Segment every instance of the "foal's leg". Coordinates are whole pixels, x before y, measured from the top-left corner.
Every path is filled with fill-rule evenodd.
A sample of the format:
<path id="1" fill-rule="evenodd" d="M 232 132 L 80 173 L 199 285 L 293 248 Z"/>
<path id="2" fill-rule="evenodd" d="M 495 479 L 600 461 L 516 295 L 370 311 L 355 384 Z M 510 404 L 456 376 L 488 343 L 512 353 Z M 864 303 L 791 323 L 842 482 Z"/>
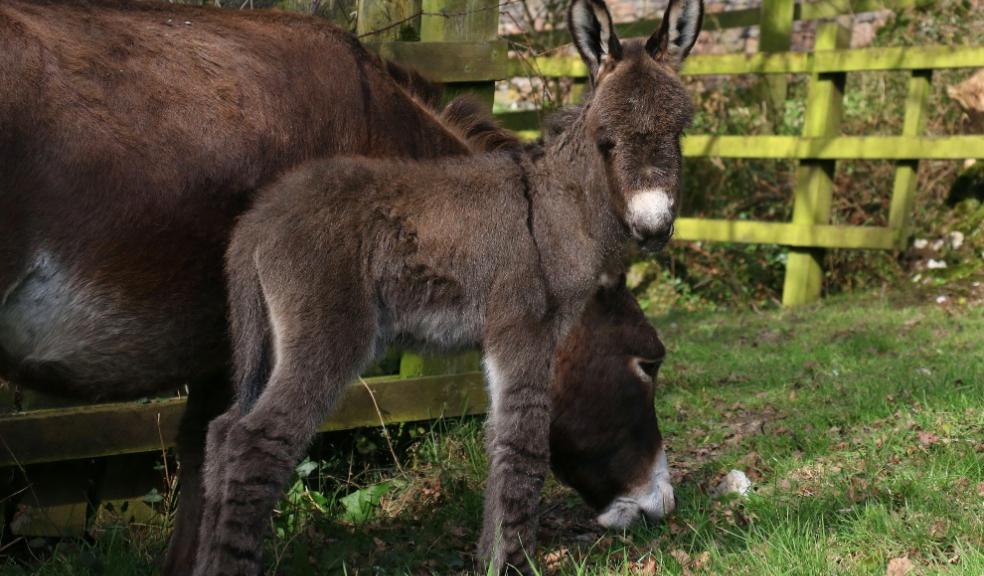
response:
<path id="1" fill-rule="evenodd" d="M 213 531 L 201 545 L 195 576 L 254 576 L 262 573 L 262 547 L 272 510 L 291 477 L 294 467 L 303 454 L 321 422 L 327 417 L 346 384 L 355 378 L 368 361 L 373 348 L 375 326 L 367 305 L 355 299 L 307 301 L 284 315 L 275 311 L 277 355 L 270 381 L 251 410 L 238 418 L 238 406 L 218 420 L 213 439 L 219 445 L 224 431 L 224 446 L 208 446 L 209 483 L 213 483 L 219 475 L 220 488 L 209 487 L 209 509 L 217 512 Z M 215 459 L 222 459 L 221 467 L 213 466 Z"/>
<path id="2" fill-rule="evenodd" d="M 224 453 L 229 430 L 240 417 L 251 409 L 257 398 L 270 380 L 273 360 L 273 332 L 259 276 L 252 259 L 252 251 L 247 251 L 246 259 L 234 257 L 227 272 L 230 307 L 230 327 L 236 396 L 236 404 L 225 413 L 212 421 L 207 433 L 206 455 L 216 455 L 208 458 L 208 463 L 203 472 L 203 493 L 205 502 L 199 529 L 199 554 L 207 555 L 211 537 L 215 532 L 221 511 L 222 493 L 226 478 Z"/>
<path id="3" fill-rule="evenodd" d="M 180 488 L 177 512 L 167 551 L 161 570 L 162 576 L 187 576 L 194 568 L 203 504 L 202 472 L 206 439 L 209 422 L 227 408 L 230 398 L 230 391 L 224 375 L 219 375 L 213 380 L 200 382 L 190 389 L 186 408 L 181 420 L 177 441 L 177 450 L 180 469 Z"/>
<path id="4" fill-rule="evenodd" d="M 215 534 L 222 508 L 222 495 L 225 487 L 226 441 L 230 427 L 241 418 L 241 408 L 237 402 L 223 414 L 213 420 L 208 428 L 205 452 L 205 462 L 202 468 L 202 492 L 203 500 L 202 509 L 195 566 L 202 563 L 201 559 L 208 558 L 213 536 Z"/>
<path id="5" fill-rule="evenodd" d="M 486 491 L 484 522 L 479 551 L 498 575 L 511 569 L 530 574 L 535 545 L 540 494 L 549 464 L 549 383 L 556 336 L 551 324 L 538 321 L 529 321 L 499 329 L 485 338 L 485 365 L 490 388 L 491 406 L 487 433 L 490 468 Z"/>

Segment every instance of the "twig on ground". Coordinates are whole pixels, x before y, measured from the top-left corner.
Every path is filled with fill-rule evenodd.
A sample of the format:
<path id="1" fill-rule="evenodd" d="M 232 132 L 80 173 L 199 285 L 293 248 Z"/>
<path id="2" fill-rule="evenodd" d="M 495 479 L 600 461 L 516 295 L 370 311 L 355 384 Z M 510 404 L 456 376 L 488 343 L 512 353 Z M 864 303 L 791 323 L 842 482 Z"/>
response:
<path id="1" fill-rule="evenodd" d="M 386 442 L 394 463 L 401 475 L 407 476 L 405 471 L 400 463 L 392 444 L 389 432 L 385 424 L 385 421 L 382 414 L 373 392 L 369 385 L 364 379 L 360 377 L 359 380 L 369 395 L 377 414 L 384 438 Z"/>

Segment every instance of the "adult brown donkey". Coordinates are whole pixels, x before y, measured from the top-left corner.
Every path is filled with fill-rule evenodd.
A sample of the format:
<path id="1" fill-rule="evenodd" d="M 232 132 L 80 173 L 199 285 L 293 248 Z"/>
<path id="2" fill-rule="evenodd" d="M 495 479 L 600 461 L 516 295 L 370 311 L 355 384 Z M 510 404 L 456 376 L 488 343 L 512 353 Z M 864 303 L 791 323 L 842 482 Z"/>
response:
<path id="1" fill-rule="evenodd" d="M 468 130 L 441 123 L 412 93 L 427 86 L 393 68 L 386 70 L 350 36 L 321 21 L 287 14 L 230 12 L 145 2 L 4 0 L 0 7 L 0 376 L 28 387 L 95 400 L 133 398 L 188 384 L 191 391 L 178 442 L 182 488 L 178 515 L 163 573 L 187 575 L 194 560 L 201 507 L 199 481 L 206 421 L 225 408 L 228 356 L 222 259 L 234 219 L 250 204 L 256 189 L 287 168 L 306 159 L 342 153 L 419 158 L 469 153 Z M 575 405 L 576 397 L 562 397 L 565 382 L 613 419 L 596 423 L 571 420 L 567 411 L 554 417 L 555 468 L 600 509 L 641 485 L 659 459 L 659 435 L 613 435 L 624 417 L 655 431 L 650 375 L 635 370 L 641 359 L 652 373 L 663 349 L 637 308 L 624 308 L 624 286 L 598 296 L 591 327 L 569 337 L 553 401 Z M 595 346 L 583 341 L 595 331 L 631 333 L 637 344 L 620 349 L 607 337 Z M 602 350 L 606 370 L 599 370 L 586 350 Z M 650 402 L 626 403 L 642 390 Z M 624 330 L 623 318 L 633 318 L 634 331 Z"/>
<path id="2" fill-rule="evenodd" d="M 702 10 L 701 0 L 671 0 L 660 29 L 649 40 L 620 43 L 603 0 L 574 0 L 569 11 L 568 26 L 593 81 L 593 93 L 549 143 L 520 151 L 499 151 L 458 158 L 424 161 L 356 157 L 312 161 L 294 169 L 260 192 L 254 206 L 237 222 L 226 257 L 237 402 L 210 425 L 207 452 L 204 514 L 195 576 L 261 574 L 263 541 L 271 511 L 320 423 L 328 416 L 342 391 L 388 342 L 411 341 L 447 348 L 481 345 L 491 394 L 487 445 L 490 463 L 480 550 L 495 575 L 514 569 L 532 574 L 540 492 L 549 463 L 550 383 L 557 348 L 601 285 L 612 283 L 605 272 L 632 236 L 645 245 L 662 246 L 671 235 L 681 170 L 680 136 L 692 117 L 692 104 L 677 71 L 698 36 Z M 666 462 L 658 462 L 650 479 L 614 501 L 606 514 L 620 517 L 622 509 L 661 514 L 671 498 Z"/>

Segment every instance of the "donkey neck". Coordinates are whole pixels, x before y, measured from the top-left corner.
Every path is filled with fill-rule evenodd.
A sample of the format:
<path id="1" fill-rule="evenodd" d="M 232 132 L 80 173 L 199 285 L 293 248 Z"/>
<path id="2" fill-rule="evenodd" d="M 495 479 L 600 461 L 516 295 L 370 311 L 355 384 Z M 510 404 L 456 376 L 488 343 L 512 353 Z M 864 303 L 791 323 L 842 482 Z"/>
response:
<path id="1" fill-rule="evenodd" d="M 609 192 L 604 167 L 592 144 L 586 137 L 582 120 L 579 116 L 555 139 L 548 143 L 542 152 L 529 150 L 521 162 L 526 173 L 531 218 L 529 224 L 541 257 L 541 265 L 552 289 L 562 300 L 566 294 L 580 293 L 587 288 L 594 289 L 596 281 L 606 262 L 621 252 L 626 237 Z"/>
<path id="2" fill-rule="evenodd" d="M 585 126 L 584 115 L 589 104 L 580 107 L 579 113 L 563 112 L 569 119 L 566 127 L 547 142 L 543 149 L 543 157 L 537 164 L 539 178 L 534 179 L 538 188 L 553 189 L 553 194 L 577 205 L 586 225 L 590 225 L 592 236 L 603 245 L 602 249 L 611 250 L 613 245 L 623 243 L 628 238 L 618 216 L 618 211 L 603 162 Z"/>

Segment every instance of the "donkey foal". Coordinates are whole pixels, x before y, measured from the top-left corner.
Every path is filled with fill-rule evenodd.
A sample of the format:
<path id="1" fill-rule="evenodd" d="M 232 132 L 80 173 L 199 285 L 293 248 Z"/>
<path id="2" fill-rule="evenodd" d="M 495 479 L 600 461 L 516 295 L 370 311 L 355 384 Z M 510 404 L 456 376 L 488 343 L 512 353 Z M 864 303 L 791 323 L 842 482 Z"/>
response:
<path id="1" fill-rule="evenodd" d="M 226 256 L 238 403 L 210 426 L 206 470 L 206 509 L 196 575 L 259 574 L 261 541 L 269 514 L 305 448 L 343 390 L 386 344 L 396 341 L 425 343 L 444 349 L 481 345 L 491 398 L 488 446 L 490 465 L 481 551 L 498 574 L 510 567 L 528 572 L 535 542 L 539 494 L 548 465 L 550 412 L 549 386 L 555 349 L 599 285 L 599 276 L 632 235 L 645 245 L 662 246 L 671 234 L 681 161 L 678 136 L 689 121 L 692 107 L 676 71 L 696 38 L 702 10 L 699 0 L 675 0 L 670 4 L 661 29 L 646 42 L 618 42 L 607 9 L 601 0 L 574 0 L 568 21 L 576 44 L 590 70 L 595 91 L 546 147 L 424 162 L 354 158 L 316 161 L 300 166 L 260 193 L 255 206 L 239 221 Z"/>

